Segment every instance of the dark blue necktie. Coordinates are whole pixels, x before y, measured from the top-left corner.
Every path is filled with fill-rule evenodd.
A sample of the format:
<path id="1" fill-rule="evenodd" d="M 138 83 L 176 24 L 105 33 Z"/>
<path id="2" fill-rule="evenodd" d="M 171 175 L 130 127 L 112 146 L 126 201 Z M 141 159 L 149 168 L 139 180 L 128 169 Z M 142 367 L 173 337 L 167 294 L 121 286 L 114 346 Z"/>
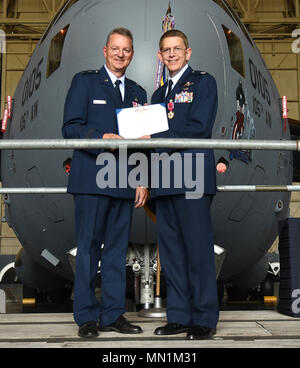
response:
<path id="1" fill-rule="evenodd" d="M 167 99 L 170 94 L 172 90 L 173 83 L 172 79 L 169 79 L 168 86 L 168 91 L 166 96 L 165 99 Z"/>
<path id="2" fill-rule="evenodd" d="M 116 80 L 115 84 L 115 88 L 118 96 L 119 98 L 119 102 L 121 106 L 123 104 L 123 100 L 122 95 L 120 89 L 120 84 L 122 83 L 121 80 Z"/>

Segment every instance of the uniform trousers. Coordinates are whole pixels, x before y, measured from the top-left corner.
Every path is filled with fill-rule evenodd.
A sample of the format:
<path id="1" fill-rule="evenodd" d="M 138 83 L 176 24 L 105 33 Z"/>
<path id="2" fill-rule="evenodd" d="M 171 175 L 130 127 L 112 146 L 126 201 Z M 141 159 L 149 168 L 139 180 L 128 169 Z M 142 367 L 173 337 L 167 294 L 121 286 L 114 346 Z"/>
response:
<path id="1" fill-rule="evenodd" d="M 77 247 L 74 292 L 74 301 L 73 308 L 74 320 L 79 326 L 88 321 L 100 321 L 101 326 L 109 325 L 125 312 L 126 276 L 126 259 L 133 209 L 133 199 L 114 198 L 109 196 L 102 195 L 74 194 L 75 208 L 75 216 Z M 101 303 L 97 299 L 95 293 L 96 278 L 98 269 L 99 260 L 101 260 Z M 105 247 L 101 249 L 103 242 Z"/>
<path id="2" fill-rule="evenodd" d="M 214 254 L 214 245 L 210 209 L 213 195 L 205 195 L 200 199 L 186 199 L 184 194 L 156 197 L 156 213 L 159 251 L 163 274 L 165 275 L 167 287 L 167 317 L 168 323 L 177 323 L 185 325 L 197 325 L 216 329 L 219 313 Z"/>

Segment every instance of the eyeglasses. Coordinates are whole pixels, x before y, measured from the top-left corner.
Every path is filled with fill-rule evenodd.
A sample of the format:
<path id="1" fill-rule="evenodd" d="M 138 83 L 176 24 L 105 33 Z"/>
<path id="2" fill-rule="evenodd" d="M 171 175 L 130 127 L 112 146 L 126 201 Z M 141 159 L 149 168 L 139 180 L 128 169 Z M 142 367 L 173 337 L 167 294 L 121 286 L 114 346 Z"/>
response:
<path id="1" fill-rule="evenodd" d="M 125 55 L 127 56 L 131 54 L 132 53 L 132 49 L 126 49 L 128 48 L 122 49 L 121 49 L 118 47 L 110 47 L 109 49 L 111 53 L 111 54 L 115 55 L 119 54 L 120 50 Z"/>
<path id="2" fill-rule="evenodd" d="M 176 55 L 180 54 L 186 50 L 186 48 L 175 47 L 173 48 L 166 48 L 161 50 L 161 53 L 164 55 L 170 54 L 171 52 L 171 51 Z"/>

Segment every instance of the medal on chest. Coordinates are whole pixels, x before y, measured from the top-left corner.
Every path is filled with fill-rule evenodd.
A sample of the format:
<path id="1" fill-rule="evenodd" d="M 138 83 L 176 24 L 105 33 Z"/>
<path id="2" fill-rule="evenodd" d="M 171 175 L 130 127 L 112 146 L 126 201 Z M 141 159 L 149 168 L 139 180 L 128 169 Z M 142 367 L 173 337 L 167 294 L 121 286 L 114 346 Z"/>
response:
<path id="1" fill-rule="evenodd" d="M 174 113 L 174 104 L 173 100 L 170 100 L 170 101 L 167 106 L 168 108 L 168 118 L 170 119 L 174 118 L 175 114 Z"/>

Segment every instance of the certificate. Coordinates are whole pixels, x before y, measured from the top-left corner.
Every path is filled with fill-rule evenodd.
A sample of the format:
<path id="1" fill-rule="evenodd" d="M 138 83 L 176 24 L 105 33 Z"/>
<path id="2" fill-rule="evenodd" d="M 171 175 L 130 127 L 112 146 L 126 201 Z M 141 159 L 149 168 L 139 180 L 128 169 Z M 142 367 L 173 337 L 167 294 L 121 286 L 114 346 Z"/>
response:
<path id="1" fill-rule="evenodd" d="M 119 135 L 126 139 L 138 138 L 145 135 L 149 135 L 165 131 L 169 129 L 167 116 L 166 111 L 165 104 L 155 104 L 151 105 L 128 108 L 120 109 L 116 109 L 118 123 Z"/>

